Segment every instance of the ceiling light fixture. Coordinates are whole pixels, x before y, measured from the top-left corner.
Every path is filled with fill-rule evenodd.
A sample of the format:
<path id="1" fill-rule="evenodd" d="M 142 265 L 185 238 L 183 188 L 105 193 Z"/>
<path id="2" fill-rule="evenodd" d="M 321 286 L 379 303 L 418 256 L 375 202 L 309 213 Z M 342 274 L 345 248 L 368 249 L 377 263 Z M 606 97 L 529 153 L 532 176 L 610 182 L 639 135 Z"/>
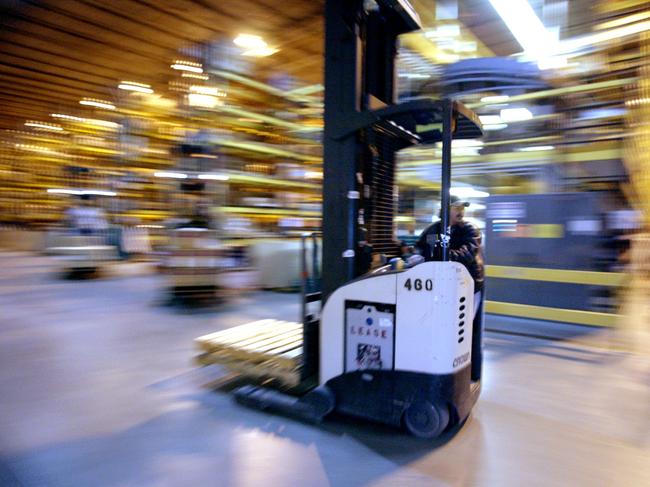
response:
<path id="1" fill-rule="evenodd" d="M 426 31 L 424 34 L 425 37 L 430 38 L 452 38 L 460 36 L 461 34 L 460 26 L 457 24 L 449 24 L 445 25 L 442 25 L 434 29 Z"/>
<path id="2" fill-rule="evenodd" d="M 82 122 L 86 119 L 79 117 L 63 114 L 54 113 L 49 115 L 52 116 L 50 117 L 68 120 Z"/>
<path id="3" fill-rule="evenodd" d="M 85 98 L 78 102 L 82 105 L 111 110 L 115 110 L 117 108 L 111 103 L 106 101 L 87 98 Z"/>
<path id="4" fill-rule="evenodd" d="M 498 115 L 479 115 L 479 118 L 482 124 L 485 125 L 501 124 L 503 122 L 500 116 Z"/>
<path id="5" fill-rule="evenodd" d="M 155 177 L 164 178 L 183 179 L 187 179 L 188 175 L 183 173 L 175 172 L 163 171 L 159 171 L 161 172 L 155 172 L 154 175 Z"/>
<path id="6" fill-rule="evenodd" d="M 486 131 L 494 131 L 501 130 L 508 127 L 508 125 L 504 123 L 500 123 L 502 124 L 487 124 L 483 125 L 483 130 Z"/>
<path id="7" fill-rule="evenodd" d="M 235 45 L 240 46 L 243 50 L 242 55 L 252 57 L 266 57 L 275 54 L 279 50 L 269 46 L 263 38 L 257 35 L 243 34 L 239 34 L 233 41 Z"/>
<path id="8" fill-rule="evenodd" d="M 36 128 L 41 130 L 58 131 L 63 131 L 62 127 L 58 125 L 45 123 L 43 122 L 31 121 L 27 121 L 24 125 L 28 127 Z"/>
<path id="9" fill-rule="evenodd" d="M 527 0 L 488 0 L 526 53 L 536 58 L 542 58 L 546 57 L 552 52 L 556 50 L 558 43 L 557 39 L 547 30 Z"/>
<path id="10" fill-rule="evenodd" d="M 471 147 L 481 147 L 484 145 L 483 141 L 476 139 L 453 139 L 452 142 L 452 148 Z M 439 145 L 442 146 L 442 144 Z"/>
<path id="11" fill-rule="evenodd" d="M 183 72 L 182 71 L 181 76 L 185 78 L 189 78 L 207 80 L 210 78 L 207 74 L 201 74 L 189 72 Z"/>
<path id="12" fill-rule="evenodd" d="M 529 120 L 533 117 L 532 113 L 526 108 L 508 108 L 500 110 L 500 116 L 503 122 L 513 122 Z"/>
<path id="13" fill-rule="evenodd" d="M 129 81 L 122 81 L 118 86 L 118 88 L 123 90 L 136 92 L 150 94 L 154 92 L 150 85 L 146 84 Z"/>
<path id="14" fill-rule="evenodd" d="M 197 93 L 188 93 L 187 99 L 189 106 L 201 108 L 213 108 L 217 106 L 223 105 L 223 101 L 219 98 L 215 96 L 205 94 Z"/>
<path id="15" fill-rule="evenodd" d="M 112 191 L 96 190 L 82 190 L 82 194 L 85 195 L 106 196 L 112 197 L 117 196 L 117 193 Z"/>
<path id="16" fill-rule="evenodd" d="M 85 190 L 75 189 L 55 188 L 47 189 L 47 193 L 54 194 L 63 194 L 80 196 L 84 195 L 103 196 L 108 196 L 112 197 L 117 196 L 117 193 L 112 191 L 98 190 Z"/>
<path id="17" fill-rule="evenodd" d="M 223 97 L 227 96 L 226 92 L 216 87 L 208 86 L 197 85 L 193 85 L 189 87 L 189 91 L 192 92 L 207 95 Z"/>
<path id="18" fill-rule="evenodd" d="M 114 129 L 121 127 L 118 123 L 104 120 L 96 119 L 92 119 L 79 117 L 63 114 L 58 114 L 54 113 L 49 116 L 56 118 L 83 123 L 96 126 Z"/>
<path id="19" fill-rule="evenodd" d="M 258 48 L 247 50 L 242 53 L 243 56 L 254 57 L 267 57 L 274 54 L 278 52 L 278 50 L 267 46 L 268 47 Z"/>
<path id="20" fill-rule="evenodd" d="M 240 34 L 233 40 L 234 44 L 245 49 L 258 49 L 265 48 L 269 45 L 260 36 L 247 34 Z"/>
<path id="21" fill-rule="evenodd" d="M 104 120 L 96 119 L 83 119 L 83 122 L 88 124 L 90 125 L 107 128 L 114 129 L 120 128 L 120 124 L 117 123 Z"/>
<path id="22" fill-rule="evenodd" d="M 210 154 L 192 153 L 188 155 L 190 156 L 189 157 L 195 158 L 214 159 L 218 159 L 218 156 L 216 155 Z"/>
<path id="23" fill-rule="evenodd" d="M 508 101 L 510 97 L 507 95 L 499 95 L 495 96 L 490 96 L 484 97 L 480 99 L 480 102 L 485 103 L 503 103 Z"/>
<path id="24" fill-rule="evenodd" d="M 553 146 L 547 145 L 549 146 L 535 146 L 525 147 L 517 149 L 519 151 L 525 152 L 544 151 L 554 150 L 556 148 Z"/>
<path id="25" fill-rule="evenodd" d="M 188 61 L 180 60 L 175 60 L 174 65 L 173 63 L 170 67 L 173 69 L 181 71 L 185 71 L 195 73 L 199 73 L 199 74 L 203 73 L 202 65 L 200 63 L 196 63 Z"/>
<path id="26" fill-rule="evenodd" d="M 220 174 L 213 174 L 209 173 L 207 174 L 200 174 L 198 175 L 198 179 L 205 180 L 215 180 L 226 181 L 230 179 L 229 176 Z"/>
<path id="27" fill-rule="evenodd" d="M 426 74 L 416 73 L 401 73 L 397 76 L 410 79 L 429 79 L 430 75 Z"/>

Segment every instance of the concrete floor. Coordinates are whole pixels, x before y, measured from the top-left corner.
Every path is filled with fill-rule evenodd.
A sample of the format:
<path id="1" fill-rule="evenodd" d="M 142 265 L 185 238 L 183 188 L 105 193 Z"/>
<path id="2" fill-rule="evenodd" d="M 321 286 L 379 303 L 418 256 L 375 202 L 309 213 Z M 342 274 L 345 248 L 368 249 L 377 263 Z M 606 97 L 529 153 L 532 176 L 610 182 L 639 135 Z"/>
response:
<path id="1" fill-rule="evenodd" d="M 263 317 L 296 320 L 298 311 L 297 295 L 262 292 L 242 294 L 218 310 L 183 312 L 161 305 L 165 277 L 124 271 L 99 280 L 74 281 L 57 279 L 48 257 L 0 253 L 0 485 L 5 486 L 395 486 L 650 486 L 650 375 L 643 361 L 601 348 L 488 332 L 484 387 L 481 399 L 464 428 L 445 445 L 422 441 L 384 427 L 338 418 L 317 427 L 237 406 L 229 395 L 202 387 L 216 372 L 193 366 L 193 337 Z"/>

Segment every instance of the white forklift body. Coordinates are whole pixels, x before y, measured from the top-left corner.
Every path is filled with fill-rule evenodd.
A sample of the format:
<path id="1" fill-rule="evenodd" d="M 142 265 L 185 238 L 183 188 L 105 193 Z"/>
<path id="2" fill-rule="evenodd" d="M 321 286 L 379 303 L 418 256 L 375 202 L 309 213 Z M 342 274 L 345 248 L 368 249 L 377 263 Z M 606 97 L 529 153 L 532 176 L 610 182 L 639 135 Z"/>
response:
<path id="1" fill-rule="evenodd" d="M 331 295 L 323 310 L 320 328 L 320 386 L 305 396 L 306 401 L 317 406 L 318 411 L 336 411 L 398 426 L 403 425 L 414 435 L 429 438 L 437 436 L 450 427 L 461 423 L 468 416 L 480 390 L 480 382 L 471 380 L 474 281 L 464 266 L 454 262 L 426 262 L 404 271 L 396 271 L 375 275 L 371 274 L 342 286 Z"/>
<path id="2" fill-rule="evenodd" d="M 455 262 L 425 262 L 410 269 L 365 277 L 354 281 L 341 287 L 331 295 L 322 312 L 320 332 L 320 366 L 319 383 L 323 384 L 339 375 L 360 370 L 398 370 L 429 374 L 451 374 L 470 364 L 473 306 L 473 280 L 464 266 Z"/>

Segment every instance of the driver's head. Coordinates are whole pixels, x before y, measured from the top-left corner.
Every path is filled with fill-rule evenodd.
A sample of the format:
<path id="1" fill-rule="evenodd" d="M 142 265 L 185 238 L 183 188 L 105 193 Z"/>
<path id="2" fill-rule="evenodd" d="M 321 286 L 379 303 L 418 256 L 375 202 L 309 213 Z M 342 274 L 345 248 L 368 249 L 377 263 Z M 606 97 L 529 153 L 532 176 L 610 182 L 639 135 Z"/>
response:
<path id="1" fill-rule="evenodd" d="M 469 206 L 469 202 L 462 200 L 456 196 L 451 195 L 450 200 L 450 218 L 449 222 L 450 226 L 452 226 L 462 222 L 464 217 L 465 208 Z"/>

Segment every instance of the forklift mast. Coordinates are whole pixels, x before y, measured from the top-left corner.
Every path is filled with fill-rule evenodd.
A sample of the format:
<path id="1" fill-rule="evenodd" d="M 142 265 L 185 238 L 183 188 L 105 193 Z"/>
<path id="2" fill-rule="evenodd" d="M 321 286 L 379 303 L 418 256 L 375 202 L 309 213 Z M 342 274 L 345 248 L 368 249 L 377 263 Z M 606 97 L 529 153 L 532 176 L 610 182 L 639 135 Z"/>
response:
<path id="1" fill-rule="evenodd" d="M 375 130 L 349 133 L 341 137 L 352 118 L 361 113 L 392 105 L 396 102 L 395 62 L 398 36 L 403 33 L 420 29 L 419 18 L 408 2 L 401 0 L 326 0 L 325 53 L 325 101 L 323 215 L 323 292 L 324 301 L 337 287 L 368 271 L 372 252 L 393 253 L 393 236 L 395 158 L 395 149 L 384 135 Z"/>
<path id="2" fill-rule="evenodd" d="M 327 0 L 326 5 L 324 172 L 323 195 L 323 303 L 338 287 L 369 271 L 373 254 L 395 255 L 397 249 L 394 237 L 395 195 L 395 155 L 398 150 L 416 144 L 428 144 L 442 141 L 441 220 L 446 233 L 439 240 L 441 261 L 448 260 L 449 189 L 451 181 L 451 148 L 452 132 L 457 139 L 481 136 L 481 126 L 476 115 L 457 102 L 449 100 L 416 100 L 396 105 L 396 70 L 397 40 L 399 35 L 421 28 L 417 14 L 406 0 Z"/>

